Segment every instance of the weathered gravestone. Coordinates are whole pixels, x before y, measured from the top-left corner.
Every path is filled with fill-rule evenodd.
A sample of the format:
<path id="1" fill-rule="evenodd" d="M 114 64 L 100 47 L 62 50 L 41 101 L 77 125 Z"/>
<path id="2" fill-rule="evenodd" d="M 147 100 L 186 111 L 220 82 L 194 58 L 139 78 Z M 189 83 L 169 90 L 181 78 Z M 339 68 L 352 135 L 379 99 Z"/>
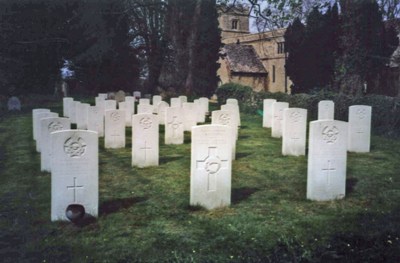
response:
<path id="1" fill-rule="evenodd" d="M 41 171 L 51 172 L 51 156 L 52 152 L 51 147 L 51 139 L 50 135 L 52 132 L 64 130 L 69 130 L 71 125 L 69 118 L 64 118 L 52 117 L 50 118 L 44 118 L 40 120 L 41 130 L 40 140 L 41 142 Z"/>
<path id="2" fill-rule="evenodd" d="M 63 100 L 63 116 L 65 117 L 69 117 L 70 110 L 70 106 L 71 107 L 73 102 L 73 98 L 69 97 L 64 97 Z"/>
<path id="3" fill-rule="evenodd" d="M 115 97 L 116 93 L 114 92 L 108 92 L 107 97 L 108 100 L 115 100 Z"/>
<path id="4" fill-rule="evenodd" d="M 273 114 L 272 111 L 272 106 L 276 101 L 276 99 L 264 99 L 263 102 L 263 126 L 261 127 L 270 128 L 272 127 Z"/>
<path id="5" fill-rule="evenodd" d="M 124 148 L 126 143 L 125 136 L 125 112 L 121 110 L 106 110 L 105 113 L 105 148 Z"/>
<path id="6" fill-rule="evenodd" d="M 180 99 L 181 98 L 171 98 L 170 101 L 170 107 L 182 107 L 182 103 Z"/>
<path id="7" fill-rule="evenodd" d="M 77 112 L 76 113 L 76 117 L 77 129 L 81 129 L 83 130 L 87 129 L 88 115 L 88 110 L 90 106 L 90 104 L 84 103 L 79 103 L 81 104 L 77 104 L 77 109 L 76 107 Z"/>
<path id="8" fill-rule="evenodd" d="M 150 103 L 150 99 L 146 98 L 142 98 L 140 99 L 139 100 L 139 105 L 152 105 Z"/>
<path id="9" fill-rule="evenodd" d="M 370 144 L 371 122 L 371 114 L 372 110 L 371 106 L 359 105 L 354 105 L 349 107 L 349 122 L 348 151 L 353 152 L 357 152 L 361 153 L 370 152 Z"/>
<path id="10" fill-rule="evenodd" d="M 104 103 L 104 111 L 111 110 L 116 110 L 117 105 L 115 100 L 105 100 Z"/>
<path id="11" fill-rule="evenodd" d="M 152 104 L 154 107 L 154 112 L 152 113 L 158 113 L 158 103 L 162 101 L 162 97 L 159 95 L 154 95 L 152 99 Z"/>
<path id="12" fill-rule="evenodd" d="M 7 105 L 8 111 L 20 111 L 21 109 L 21 103 L 18 97 L 14 96 L 13 96 L 8 100 Z"/>
<path id="13" fill-rule="evenodd" d="M 157 108 L 159 123 L 161 125 L 165 125 L 165 121 L 166 115 L 165 117 L 166 111 L 166 110 L 169 106 L 167 102 L 163 101 L 161 101 L 157 104 Z"/>
<path id="14" fill-rule="evenodd" d="M 96 133 L 92 131 L 70 130 L 53 132 L 51 135 L 52 148 L 51 165 L 52 174 L 51 179 L 51 220 L 55 221 L 59 220 L 66 221 L 68 220 L 66 213 L 67 208 L 71 205 L 79 205 L 83 206 L 85 213 L 96 218 L 98 214 L 98 173 L 99 169 L 98 156 L 98 137 Z"/>
<path id="15" fill-rule="evenodd" d="M 330 100 L 323 100 L 318 103 L 318 120 L 334 120 L 334 102 Z"/>
<path id="16" fill-rule="evenodd" d="M 184 130 L 187 131 L 191 131 L 192 127 L 197 125 L 197 108 L 195 104 L 194 103 L 190 103 L 186 102 L 182 104 L 182 105 L 184 120 Z"/>
<path id="17" fill-rule="evenodd" d="M 212 124 L 223 125 L 229 126 L 231 130 L 232 148 L 232 160 L 235 160 L 236 152 L 236 143 L 238 135 L 238 129 L 236 117 L 234 112 L 232 111 L 222 110 L 218 110 L 216 111 L 212 111 Z"/>
<path id="18" fill-rule="evenodd" d="M 98 136 L 100 137 L 104 137 L 104 113 L 103 109 L 99 106 L 89 106 L 87 114 L 88 118 L 87 129 L 93 131 L 97 132 Z"/>
<path id="19" fill-rule="evenodd" d="M 137 114 L 152 114 L 154 110 L 154 106 L 149 104 L 138 104 L 137 107 Z"/>
<path id="20" fill-rule="evenodd" d="M 182 108 L 178 107 L 169 107 L 165 109 L 165 144 L 183 144 L 184 142 L 184 127 L 183 122 L 184 124 L 183 112 Z"/>
<path id="21" fill-rule="evenodd" d="M 119 90 L 115 95 L 115 99 L 117 103 L 122 102 L 126 101 L 125 100 L 125 92 L 121 90 Z"/>
<path id="22" fill-rule="evenodd" d="M 33 139 L 36 140 L 37 136 L 37 124 L 35 124 L 39 121 L 38 118 L 37 114 L 39 113 L 46 112 L 50 112 L 50 109 L 38 108 L 40 109 L 33 109 L 32 112 L 32 123 Z"/>
<path id="23" fill-rule="evenodd" d="M 220 207 L 229 206 L 231 202 L 231 157 L 232 153 L 231 144 L 231 131 L 228 126 L 220 125 L 203 125 L 194 127 L 193 126 L 192 133 L 191 164 L 190 195 L 190 205 L 194 206 L 199 205 L 208 209 L 212 209 Z"/>
<path id="24" fill-rule="evenodd" d="M 282 137 L 282 129 L 283 113 L 284 109 L 288 108 L 289 107 L 289 103 L 285 102 L 276 102 L 272 104 L 272 116 L 273 116 L 271 128 L 271 136 L 275 138 L 279 138 Z"/>
<path id="25" fill-rule="evenodd" d="M 284 108 L 282 127 L 282 155 L 292 155 L 294 156 L 305 155 L 306 143 L 306 136 L 307 114 L 307 110 L 299 108 Z"/>
<path id="26" fill-rule="evenodd" d="M 154 166 L 158 166 L 159 162 L 159 131 L 158 116 L 151 114 L 137 114 L 132 116 L 132 166 L 143 167 Z"/>
<path id="27" fill-rule="evenodd" d="M 58 113 L 50 112 L 40 112 L 35 115 L 37 119 L 35 123 L 36 129 L 36 150 L 37 152 L 41 152 L 41 120 L 45 118 L 55 117 L 59 117 Z"/>
<path id="28" fill-rule="evenodd" d="M 344 198 L 345 194 L 346 178 L 347 146 L 348 125 L 346 122 L 330 120 L 320 120 L 310 122 L 309 146 L 308 159 L 307 192 L 307 199 L 318 201 L 325 201 Z"/>
<path id="29" fill-rule="evenodd" d="M 221 105 L 221 110 L 226 110 L 231 111 L 235 114 L 236 122 L 237 120 L 237 125 L 240 126 L 241 124 L 240 115 L 240 111 L 239 106 L 231 103 L 232 104 L 229 104 Z"/>

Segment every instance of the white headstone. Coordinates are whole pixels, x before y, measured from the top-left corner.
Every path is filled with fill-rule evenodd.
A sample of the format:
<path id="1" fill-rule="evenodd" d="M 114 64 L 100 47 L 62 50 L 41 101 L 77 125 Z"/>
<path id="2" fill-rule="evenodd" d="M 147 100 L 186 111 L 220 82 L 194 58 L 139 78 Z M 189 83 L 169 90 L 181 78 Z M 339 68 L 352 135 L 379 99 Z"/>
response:
<path id="1" fill-rule="evenodd" d="M 138 104 L 137 107 L 137 114 L 151 114 L 153 113 L 154 109 L 153 105 L 147 104 Z"/>
<path id="2" fill-rule="evenodd" d="M 197 125 L 197 108 L 195 104 L 186 102 L 182 104 L 183 113 L 184 117 L 184 130 L 187 131 L 191 131 L 192 127 Z"/>
<path id="3" fill-rule="evenodd" d="M 32 112 L 32 127 L 33 135 L 33 139 L 36 140 L 37 136 L 37 127 L 36 123 L 39 121 L 38 118 L 37 114 L 39 113 L 46 112 L 50 112 L 50 109 L 38 108 L 40 109 L 33 109 Z"/>
<path id="4" fill-rule="evenodd" d="M 226 104 L 228 104 L 239 105 L 238 100 L 233 98 L 229 98 L 226 100 Z"/>
<path id="5" fill-rule="evenodd" d="M 18 97 L 14 96 L 10 97 L 7 103 L 8 110 L 11 111 L 15 110 L 20 111 L 21 109 L 21 103 Z"/>
<path id="6" fill-rule="evenodd" d="M 80 118 L 81 114 L 80 110 L 81 108 L 81 104 L 83 104 L 79 101 L 75 101 L 73 102 L 74 108 L 74 113 L 75 111 L 74 118 L 71 118 L 71 122 L 77 124 L 78 126 L 78 119 Z"/>
<path id="7" fill-rule="evenodd" d="M 108 94 L 106 93 L 99 93 L 98 96 L 100 98 L 103 100 L 106 100 L 108 96 Z"/>
<path id="8" fill-rule="evenodd" d="M 121 110 L 106 110 L 105 113 L 105 148 L 125 148 L 125 112 Z"/>
<path id="9" fill-rule="evenodd" d="M 157 113 L 158 107 L 158 103 L 162 101 L 162 97 L 159 95 L 154 95 L 152 99 L 152 104 L 154 107 L 154 113 Z"/>
<path id="10" fill-rule="evenodd" d="M 125 126 L 127 127 L 131 127 L 132 115 L 133 115 L 132 112 L 133 107 L 130 107 L 129 109 L 128 105 L 129 103 L 125 101 L 123 102 L 119 102 L 119 104 L 118 108 L 121 110 L 125 111 Z"/>
<path id="11" fill-rule="evenodd" d="M 87 127 L 88 130 L 95 131 L 97 132 L 99 137 L 104 137 L 104 113 L 103 109 L 99 106 L 90 106 L 88 109 L 87 116 L 88 120 Z"/>
<path id="12" fill-rule="evenodd" d="M 115 98 L 115 99 L 117 103 L 122 102 L 126 101 L 125 100 L 125 92 L 122 90 L 120 90 L 116 93 Z"/>
<path id="13" fill-rule="evenodd" d="M 370 145 L 371 123 L 371 116 L 372 110 L 371 106 L 359 105 L 354 105 L 349 107 L 349 124 L 348 151 L 353 152 L 357 152 L 361 153 L 370 152 Z"/>
<path id="14" fill-rule="evenodd" d="M 234 114 L 235 114 L 238 126 L 242 125 L 241 124 L 240 115 L 240 110 L 238 105 L 232 104 L 224 104 L 226 105 L 221 105 L 221 110 L 226 110 L 234 112 Z"/>
<path id="15" fill-rule="evenodd" d="M 165 125 L 165 121 L 166 115 L 165 117 L 166 111 L 166 110 L 169 106 L 167 102 L 163 101 L 161 101 L 157 104 L 157 108 L 159 123 L 161 125 Z"/>
<path id="16" fill-rule="evenodd" d="M 197 115 L 197 123 L 204 123 L 205 121 L 205 113 L 201 104 L 200 105 L 200 100 L 198 99 L 196 99 L 192 102 L 195 104 Z"/>
<path id="17" fill-rule="evenodd" d="M 165 144 L 183 144 L 184 142 L 184 126 L 183 109 L 179 107 L 169 107 L 165 109 Z"/>
<path id="18" fill-rule="evenodd" d="M 117 105 L 115 100 L 105 100 L 104 103 L 104 111 L 111 110 L 116 110 Z"/>
<path id="19" fill-rule="evenodd" d="M 139 105 L 152 105 L 150 103 L 150 99 L 146 98 L 142 98 L 140 99 L 139 100 Z"/>
<path id="20" fill-rule="evenodd" d="M 188 102 L 187 97 L 187 96 L 182 95 L 178 97 L 183 105 L 183 103 L 187 103 Z"/>
<path id="21" fill-rule="evenodd" d="M 192 133 L 191 164 L 190 197 L 190 205 L 199 205 L 208 209 L 212 209 L 220 207 L 229 206 L 231 202 L 231 156 L 232 152 L 231 145 L 231 131 L 228 126 L 218 125 L 203 125 L 194 127 L 193 126 Z"/>
<path id="22" fill-rule="evenodd" d="M 73 101 L 73 98 L 69 97 L 64 97 L 63 100 L 63 116 L 65 117 L 69 117 L 70 109 L 71 106 Z"/>
<path id="23" fill-rule="evenodd" d="M 170 101 L 170 107 L 182 107 L 182 103 L 180 98 L 171 98 Z"/>
<path id="24" fill-rule="evenodd" d="M 238 127 L 235 112 L 231 111 L 223 110 L 219 110 L 215 111 L 212 111 L 212 124 L 223 125 L 229 126 L 231 130 L 232 150 L 232 160 L 235 160 L 236 152 L 236 143 L 238 135 Z"/>
<path id="25" fill-rule="evenodd" d="M 158 166 L 159 162 L 159 131 L 158 116 L 151 114 L 137 114 L 132 116 L 132 166 L 142 167 L 153 166 Z"/>
<path id="26" fill-rule="evenodd" d="M 203 110 L 203 111 L 206 115 L 209 114 L 209 99 L 205 97 L 200 97 L 202 98 L 199 98 L 200 103 Z"/>
<path id="27" fill-rule="evenodd" d="M 72 123 L 76 124 L 76 104 L 81 102 L 77 101 L 72 101 L 69 108 L 69 115 L 68 117 L 70 118 L 71 122 Z"/>
<path id="28" fill-rule="evenodd" d="M 51 134 L 52 149 L 51 166 L 52 173 L 51 178 L 51 220 L 54 221 L 60 220 L 67 221 L 66 212 L 68 205 L 83 205 L 86 214 L 94 217 L 98 217 L 98 201 L 99 197 L 98 188 L 98 176 L 99 172 L 98 155 L 98 138 L 96 133 L 92 131 L 67 130 L 65 131 L 58 131 Z"/>
<path id="29" fill-rule="evenodd" d="M 272 126 L 273 115 L 272 112 L 272 105 L 275 101 L 276 103 L 276 99 L 264 99 L 263 102 L 263 126 L 261 127 L 271 128 Z"/>
<path id="30" fill-rule="evenodd" d="M 79 103 L 77 107 L 76 117 L 77 129 L 79 129 L 83 130 L 87 129 L 88 117 L 88 109 L 90 106 L 89 104 L 85 103 Z"/>
<path id="31" fill-rule="evenodd" d="M 95 97 L 95 106 L 99 106 L 99 104 L 104 102 L 106 100 L 102 97 Z"/>
<path id="32" fill-rule="evenodd" d="M 345 196 L 346 174 L 348 125 L 346 122 L 330 120 L 319 120 L 310 122 L 309 146 L 308 159 L 307 194 L 307 199 L 319 201 L 325 201 L 343 198 Z"/>
<path id="33" fill-rule="evenodd" d="M 69 118 L 64 118 L 53 117 L 41 119 L 41 140 L 40 138 L 41 144 L 41 171 L 51 172 L 51 156 L 52 152 L 51 147 L 51 139 L 50 135 L 52 132 L 64 130 L 69 130 L 71 125 Z"/>
<path id="34" fill-rule="evenodd" d="M 59 117 L 58 113 L 50 112 L 40 112 L 35 115 L 36 117 L 37 118 L 35 123 L 37 135 L 36 133 L 36 150 L 37 152 L 41 152 L 41 120 L 45 118 L 55 117 Z"/>
<path id="35" fill-rule="evenodd" d="M 318 103 L 318 120 L 334 120 L 334 102 L 330 100 L 323 100 Z"/>
<path id="36" fill-rule="evenodd" d="M 139 100 L 141 97 L 141 92 L 139 91 L 135 91 L 133 92 L 133 96 L 137 102 L 138 100 L 139 102 Z"/>
<path id="37" fill-rule="evenodd" d="M 294 156 L 305 155 L 306 143 L 306 137 L 307 115 L 307 110 L 299 108 L 284 108 L 282 127 L 282 155 L 292 155 Z"/>
<path id="38" fill-rule="evenodd" d="M 276 102 L 272 104 L 272 114 L 273 116 L 271 128 L 271 136 L 275 138 L 280 138 L 282 135 L 282 129 L 283 113 L 284 109 L 288 108 L 289 107 L 289 103 L 285 102 Z"/>

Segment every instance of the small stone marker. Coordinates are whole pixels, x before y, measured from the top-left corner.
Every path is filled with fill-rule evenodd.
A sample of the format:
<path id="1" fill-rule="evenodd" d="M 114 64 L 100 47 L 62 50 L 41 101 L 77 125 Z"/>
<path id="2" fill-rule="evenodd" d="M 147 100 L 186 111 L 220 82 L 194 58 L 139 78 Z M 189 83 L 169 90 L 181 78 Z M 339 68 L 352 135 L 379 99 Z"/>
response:
<path id="1" fill-rule="evenodd" d="M 370 144 L 371 122 L 371 114 L 372 110 L 371 106 L 359 105 L 354 105 L 349 107 L 349 124 L 348 151 L 352 152 L 356 152 L 363 153 L 370 152 Z"/>
<path id="2" fill-rule="evenodd" d="M 318 120 L 334 120 L 334 102 L 330 100 L 323 100 L 318 103 Z"/>
<path id="3" fill-rule="evenodd" d="M 45 118 L 41 119 L 41 140 L 40 138 L 41 144 L 41 171 L 51 172 L 51 156 L 52 152 L 51 147 L 51 139 L 50 135 L 52 132 L 64 130 L 69 130 L 71 125 L 69 118 L 49 117 L 51 118 Z"/>
<path id="4" fill-rule="evenodd" d="M 275 101 L 276 103 L 276 99 L 264 99 L 263 102 L 263 126 L 261 127 L 270 128 L 272 127 L 273 114 L 272 111 L 272 106 Z"/>
<path id="5" fill-rule="evenodd" d="M 154 110 L 153 107 L 154 109 L 153 105 L 147 104 L 138 104 L 137 107 L 137 114 L 152 114 Z"/>
<path id="6" fill-rule="evenodd" d="M 142 98 L 140 99 L 139 100 L 139 105 L 152 105 L 150 103 L 150 99 L 146 98 Z"/>
<path id="7" fill-rule="evenodd" d="M 117 105 L 115 100 L 105 100 L 104 103 L 104 111 L 111 110 L 116 110 Z"/>
<path id="8" fill-rule="evenodd" d="M 126 143 L 125 136 L 125 112 L 121 110 L 106 110 L 105 113 L 105 148 L 124 148 Z"/>
<path id="9" fill-rule="evenodd" d="M 97 132 L 99 137 L 104 137 L 104 113 L 103 109 L 99 106 L 89 106 L 87 114 L 88 118 L 87 129 L 92 131 L 96 131 Z"/>
<path id="10" fill-rule="evenodd" d="M 125 92 L 121 90 L 119 90 L 115 95 L 115 99 L 117 103 L 122 102 L 126 101 L 125 100 Z"/>
<path id="11" fill-rule="evenodd" d="M 21 109 L 21 103 L 18 97 L 14 96 L 13 96 L 8 100 L 7 105 L 8 111 L 20 111 Z"/>
<path id="12" fill-rule="evenodd" d="M 171 98 L 170 101 L 170 107 L 182 107 L 182 103 L 180 98 Z"/>
<path id="13" fill-rule="evenodd" d="M 137 114 L 132 116 L 132 166 L 136 166 L 141 168 L 151 166 L 158 166 L 159 162 L 159 131 L 158 116 L 151 114 Z"/>
<path id="14" fill-rule="evenodd" d="M 233 98 L 229 98 L 226 100 L 226 104 L 228 104 L 239 105 L 238 100 Z"/>
<path id="15" fill-rule="evenodd" d="M 187 96 L 182 95 L 178 97 L 183 105 L 183 103 L 187 103 L 188 102 L 187 97 Z"/>
<path id="16" fill-rule="evenodd" d="M 50 112 L 50 109 L 38 108 L 40 109 L 33 109 L 32 112 L 32 123 L 33 139 L 36 140 L 37 136 L 37 122 L 39 122 L 37 114 L 44 112 Z"/>
<path id="17" fill-rule="evenodd" d="M 79 103 L 81 104 L 77 104 L 76 121 L 77 125 L 77 129 L 79 129 L 83 130 L 87 129 L 88 115 L 87 116 L 88 110 L 88 109 L 90 106 L 89 104 L 85 103 Z"/>
<path id="18" fill-rule="evenodd" d="M 37 119 L 35 123 L 37 135 L 36 133 L 36 150 L 37 152 L 41 152 L 41 120 L 45 118 L 55 117 L 59 117 L 58 114 L 59 113 L 49 112 L 41 112 L 36 114 L 37 118 L 36 116 Z"/>
<path id="19" fill-rule="evenodd" d="M 73 98 L 69 97 L 64 97 L 63 100 L 63 116 L 65 117 L 69 117 L 70 108 L 72 104 L 73 100 Z"/>
<path id="20" fill-rule="evenodd" d="M 97 97 L 101 98 L 102 100 L 106 100 L 108 96 L 108 94 L 106 93 L 99 93 Z"/>
<path id="21" fill-rule="evenodd" d="M 115 100 L 115 94 L 116 96 L 115 92 L 108 92 L 107 97 L 108 100 Z"/>
<path id="22" fill-rule="evenodd" d="M 212 209 L 220 207 L 229 206 L 231 202 L 231 157 L 232 153 L 231 144 L 231 131 L 228 126 L 220 125 L 203 125 L 194 127 L 193 126 L 192 133 L 191 164 L 190 195 L 190 206 L 200 205 L 208 209 Z"/>
<path id="23" fill-rule="evenodd" d="M 51 220 L 54 221 L 60 220 L 67 221 L 66 212 L 67 207 L 74 204 L 83 206 L 86 214 L 95 217 L 98 215 L 98 151 L 98 138 L 97 133 L 92 131 L 67 130 L 65 131 L 58 131 L 51 133 L 52 150 L 51 163 L 51 169 L 52 173 L 51 180 Z"/>
<path id="24" fill-rule="evenodd" d="M 159 95 L 154 95 L 152 99 L 152 104 L 154 107 L 154 112 L 152 113 L 158 113 L 158 103 L 162 101 L 162 97 Z"/>
<path id="25" fill-rule="evenodd" d="M 320 120 L 310 122 L 309 146 L 308 159 L 307 194 L 307 199 L 318 201 L 325 201 L 344 198 L 345 194 L 346 178 L 347 146 L 348 125 L 346 122 L 331 120 Z"/>
<path id="26" fill-rule="evenodd" d="M 137 102 L 138 100 L 139 102 L 139 100 L 141 97 L 141 92 L 139 91 L 135 91 L 133 92 L 133 96 Z"/>
<path id="27" fill-rule="evenodd" d="M 282 128 L 283 114 L 283 110 L 289 107 L 289 103 L 285 102 L 276 102 L 272 104 L 272 110 L 273 118 L 271 128 L 271 136 L 275 138 L 279 138 L 282 137 Z"/>
<path id="28" fill-rule="evenodd" d="M 235 160 L 236 152 L 236 143 L 238 135 L 238 127 L 236 118 L 235 113 L 231 111 L 222 110 L 218 110 L 216 111 L 212 111 L 212 124 L 222 125 L 226 125 L 230 127 L 231 131 L 232 147 L 232 160 Z"/>
<path id="29" fill-rule="evenodd" d="M 284 108 L 282 127 L 282 155 L 290 155 L 294 156 L 305 155 L 306 143 L 306 136 L 307 114 L 307 110 L 299 108 Z"/>
<path id="30" fill-rule="evenodd" d="M 182 104 L 184 119 L 184 130 L 187 131 L 191 131 L 192 127 L 197 125 L 197 108 L 194 103 L 189 103 L 187 102 Z"/>
<path id="31" fill-rule="evenodd" d="M 166 111 L 166 109 L 170 107 L 169 106 L 168 103 L 164 101 L 160 101 L 157 106 L 158 110 L 157 108 L 159 123 L 161 125 L 165 125 L 165 121 L 166 115 L 165 117 Z"/>
<path id="32" fill-rule="evenodd" d="M 183 122 L 184 124 L 183 112 L 182 108 L 178 107 L 169 107 L 165 109 L 165 144 L 183 144 L 184 142 L 184 127 Z"/>

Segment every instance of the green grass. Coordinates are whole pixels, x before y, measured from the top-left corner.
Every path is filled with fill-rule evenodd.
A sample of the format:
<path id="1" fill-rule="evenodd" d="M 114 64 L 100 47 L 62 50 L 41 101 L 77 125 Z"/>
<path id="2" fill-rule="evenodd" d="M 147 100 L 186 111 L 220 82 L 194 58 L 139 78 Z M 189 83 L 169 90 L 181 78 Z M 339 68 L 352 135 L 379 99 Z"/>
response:
<path id="1" fill-rule="evenodd" d="M 196 207 L 189 207 L 190 169 L 190 134 L 186 132 L 185 145 L 164 145 L 163 128 L 160 128 L 160 166 L 140 169 L 131 167 L 131 131 L 127 128 L 127 148 L 118 150 L 104 149 L 104 140 L 100 139 L 99 216 L 96 220 L 74 225 L 70 223 L 50 221 L 50 173 L 40 172 L 40 156 L 35 150 L 31 127 L 32 123 L 30 110 L 19 114 L 2 115 L 0 125 L 0 257 L 2 262 L 395 262 L 400 260 L 400 142 L 373 135 L 371 153 L 363 154 L 348 153 L 347 190 L 346 199 L 330 202 L 313 202 L 306 200 L 307 157 L 285 157 L 281 155 L 281 140 L 271 138 L 269 129 L 261 128 L 261 116 L 242 114 L 242 125 L 237 146 L 237 160 L 233 161 L 232 186 L 232 206 L 209 211 Z M 52 104 L 51 108 L 61 114 L 61 106 Z"/>

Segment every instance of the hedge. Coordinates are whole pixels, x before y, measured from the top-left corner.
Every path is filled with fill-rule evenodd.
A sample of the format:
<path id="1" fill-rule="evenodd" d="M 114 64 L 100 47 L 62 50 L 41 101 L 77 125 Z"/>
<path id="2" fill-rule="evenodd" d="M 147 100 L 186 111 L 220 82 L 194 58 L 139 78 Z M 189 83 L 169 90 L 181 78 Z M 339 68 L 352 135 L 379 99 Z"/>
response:
<path id="1" fill-rule="evenodd" d="M 372 133 L 379 135 L 383 135 L 391 137 L 400 137 L 400 98 L 373 94 L 360 97 L 352 97 L 342 94 L 332 92 L 322 91 L 312 94 L 297 94 L 293 95 L 282 93 L 258 92 L 254 92 L 251 87 L 233 83 L 229 83 L 221 86 L 217 89 L 216 94 L 220 105 L 224 104 L 228 98 L 234 98 L 238 99 L 241 112 L 252 113 L 262 112 L 264 99 L 276 99 L 277 101 L 288 102 L 291 107 L 303 108 L 308 110 L 308 121 L 317 120 L 318 106 L 318 102 L 322 100 L 333 100 L 335 104 L 335 119 L 346 121 L 348 120 L 348 110 L 350 105 L 368 105 L 372 107 Z"/>

